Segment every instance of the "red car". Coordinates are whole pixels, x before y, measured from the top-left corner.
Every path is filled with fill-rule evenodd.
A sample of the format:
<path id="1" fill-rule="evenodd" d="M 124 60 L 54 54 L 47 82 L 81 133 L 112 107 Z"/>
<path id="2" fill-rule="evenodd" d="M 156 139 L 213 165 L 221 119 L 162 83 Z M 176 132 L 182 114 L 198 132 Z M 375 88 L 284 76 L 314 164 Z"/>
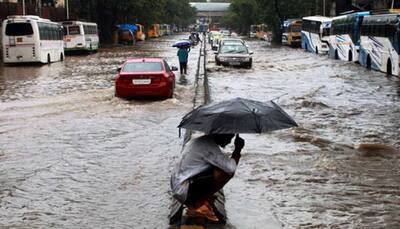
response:
<path id="1" fill-rule="evenodd" d="M 170 68 L 167 62 L 162 58 L 136 58 L 127 60 L 118 70 L 118 74 L 115 81 L 115 96 L 123 98 L 146 97 L 155 97 L 172 98 L 173 96 L 175 84 L 175 74 L 172 72 L 178 69 L 175 67 Z"/>

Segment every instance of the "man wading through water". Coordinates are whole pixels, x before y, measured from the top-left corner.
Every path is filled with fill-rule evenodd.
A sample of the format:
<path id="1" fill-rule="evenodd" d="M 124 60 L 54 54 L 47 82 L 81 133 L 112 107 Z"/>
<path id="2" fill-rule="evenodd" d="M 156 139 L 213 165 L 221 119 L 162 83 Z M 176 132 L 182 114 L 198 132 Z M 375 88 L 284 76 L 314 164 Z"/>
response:
<path id="1" fill-rule="evenodd" d="M 203 216 L 212 221 L 219 221 L 210 205 L 214 194 L 224 187 L 227 182 L 233 177 L 241 156 L 240 152 L 244 146 L 244 140 L 237 135 L 234 142 L 235 148 L 230 158 L 224 155 L 220 148 L 230 144 L 234 134 L 212 134 L 202 136 L 191 140 L 184 149 L 182 159 L 173 171 L 171 179 L 171 185 L 173 196 L 188 208 L 187 215 L 192 216 Z"/>
<path id="2" fill-rule="evenodd" d="M 184 47 L 180 47 L 177 53 L 178 59 L 179 59 L 180 67 L 180 71 L 181 75 L 183 74 L 187 74 L 187 67 L 188 57 L 190 50 L 190 48 Z"/>

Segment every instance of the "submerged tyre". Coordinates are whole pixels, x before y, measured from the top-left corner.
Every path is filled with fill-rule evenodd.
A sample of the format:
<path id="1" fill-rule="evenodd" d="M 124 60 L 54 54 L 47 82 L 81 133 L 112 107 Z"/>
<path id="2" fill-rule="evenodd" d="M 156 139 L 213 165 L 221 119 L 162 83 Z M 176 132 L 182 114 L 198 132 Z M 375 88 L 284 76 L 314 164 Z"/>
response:
<path id="1" fill-rule="evenodd" d="M 392 75 L 392 64 L 390 59 L 388 59 L 387 66 L 387 72 L 386 72 L 388 76 Z"/>

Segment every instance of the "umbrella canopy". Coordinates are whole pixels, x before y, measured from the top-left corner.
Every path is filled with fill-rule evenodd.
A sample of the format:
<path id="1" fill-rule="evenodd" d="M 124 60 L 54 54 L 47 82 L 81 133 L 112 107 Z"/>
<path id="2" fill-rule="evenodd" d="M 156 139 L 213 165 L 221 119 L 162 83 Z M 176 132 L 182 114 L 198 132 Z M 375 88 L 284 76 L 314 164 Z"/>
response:
<path id="1" fill-rule="evenodd" d="M 174 47 L 178 47 L 176 48 L 186 47 L 190 47 L 192 43 L 190 41 L 186 40 L 181 40 L 183 41 L 178 41 L 171 46 Z"/>
<path id="2" fill-rule="evenodd" d="M 297 124 L 285 111 L 272 101 L 266 103 L 257 101 L 240 98 L 235 98 L 235 99 L 223 101 L 218 103 L 201 106 L 193 110 L 183 117 L 181 122 L 178 127 L 193 130 L 201 131 L 209 134 L 244 133 L 261 133 L 298 126 Z"/>

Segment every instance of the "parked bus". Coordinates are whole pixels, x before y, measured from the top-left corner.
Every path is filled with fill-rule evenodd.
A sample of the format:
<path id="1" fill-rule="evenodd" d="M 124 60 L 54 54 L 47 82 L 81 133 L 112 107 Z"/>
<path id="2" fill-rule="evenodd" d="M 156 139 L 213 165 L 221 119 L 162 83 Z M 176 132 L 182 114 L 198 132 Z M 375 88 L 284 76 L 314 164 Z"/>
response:
<path id="1" fill-rule="evenodd" d="M 329 49 L 329 43 L 330 27 L 332 19 L 327 17 L 317 16 L 311 16 L 309 17 L 304 17 L 302 20 L 301 43 L 301 47 L 307 51 L 318 54 L 321 53 L 328 53 Z"/>
<path id="2" fill-rule="evenodd" d="M 159 32 L 160 30 L 160 25 L 158 24 L 153 24 L 148 31 L 148 37 L 151 38 L 156 38 L 160 36 Z"/>
<path id="3" fill-rule="evenodd" d="M 267 28 L 267 25 L 263 24 L 258 24 L 260 25 L 256 25 L 256 36 L 258 39 L 265 40 L 269 40 L 269 36 Z"/>
<path id="4" fill-rule="evenodd" d="M 139 41 L 144 41 L 146 37 L 144 29 L 144 26 L 140 24 L 136 24 L 137 28 L 136 35 L 136 40 Z"/>
<path id="5" fill-rule="evenodd" d="M 283 45 L 296 46 L 300 46 L 301 42 L 301 28 L 302 20 L 300 19 L 291 19 L 284 22 L 282 26 L 282 43 Z"/>
<path id="6" fill-rule="evenodd" d="M 360 41 L 360 32 L 361 26 L 364 16 L 369 15 L 369 12 L 358 12 L 333 18 L 331 28 L 331 33 L 329 41 L 330 47 L 329 52 L 329 56 L 333 58 L 347 61 L 351 61 L 355 62 L 358 61 L 358 57 Z"/>
<path id="7" fill-rule="evenodd" d="M 250 28 L 249 37 L 251 38 L 255 38 L 256 36 L 256 27 L 258 26 L 254 25 L 251 25 Z"/>
<path id="8" fill-rule="evenodd" d="M 64 48 L 66 52 L 71 51 L 97 51 L 99 47 L 99 38 L 97 24 L 92 22 L 72 21 L 65 21 L 60 23 L 63 25 L 64 33 Z"/>
<path id="9" fill-rule="evenodd" d="M 6 20 L 3 21 L 2 32 L 2 37 L 3 59 L 4 63 L 19 63 L 30 62 L 49 63 L 57 61 L 63 61 L 64 59 L 63 30 L 61 25 L 52 21 L 35 16 L 8 16 Z"/>
<path id="10" fill-rule="evenodd" d="M 172 26 L 168 24 L 166 24 L 166 35 L 172 35 Z"/>
<path id="11" fill-rule="evenodd" d="M 360 50 L 359 61 L 362 66 L 387 73 L 389 75 L 395 75 L 399 76 L 399 63 L 400 43 L 399 39 L 400 35 L 400 14 L 385 14 L 383 15 L 375 15 L 365 16 L 361 28 L 361 33 Z"/>
<path id="12" fill-rule="evenodd" d="M 162 24 L 160 25 L 159 26 L 159 36 L 163 36 L 170 35 L 172 34 L 171 30 L 171 26 L 168 24 Z"/>
<path id="13" fill-rule="evenodd" d="M 166 28 L 165 24 L 160 24 L 158 33 L 160 37 L 163 36 L 167 35 L 166 34 Z"/>

